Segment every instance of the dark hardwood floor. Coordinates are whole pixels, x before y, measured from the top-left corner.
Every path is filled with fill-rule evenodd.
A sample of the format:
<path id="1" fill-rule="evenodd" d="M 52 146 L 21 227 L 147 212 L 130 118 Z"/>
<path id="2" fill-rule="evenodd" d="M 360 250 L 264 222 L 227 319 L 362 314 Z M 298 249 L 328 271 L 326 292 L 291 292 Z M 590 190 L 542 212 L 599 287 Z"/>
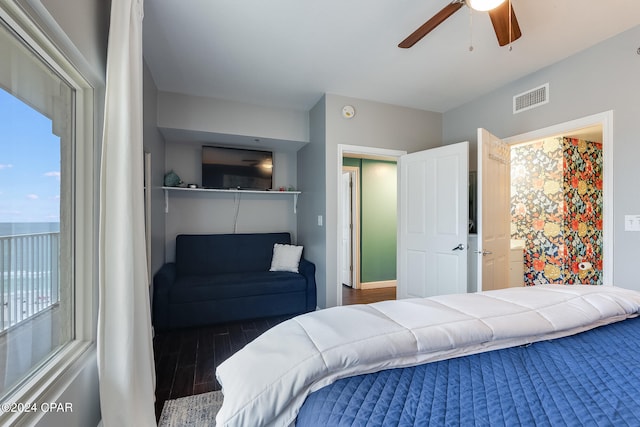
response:
<path id="1" fill-rule="evenodd" d="M 221 389 L 215 378 L 215 368 L 234 353 L 268 329 L 292 316 L 284 316 L 275 318 L 262 319 L 218 325 L 208 327 L 184 329 L 157 334 L 154 338 L 154 349 L 156 373 L 156 416 L 159 420 L 164 401 L 207 392 Z"/>
<path id="2" fill-rule="evenodd" d="M 292 316 L 279 317 L 238 322 L 199 328 L 184 329 L 157 334 L 154 338 L 154 350 L 156 374 L 156 417 L 159 419 L 165 400 L 203 393 L 221 389 L 215 378 L 215 368 L 238 350 L 267 330 Z M 369 303 L 389 299 L 395 299 L 395 288 L 388 288 L 365 290 L 356 290 L 343 286 L 343 304 Z"/>

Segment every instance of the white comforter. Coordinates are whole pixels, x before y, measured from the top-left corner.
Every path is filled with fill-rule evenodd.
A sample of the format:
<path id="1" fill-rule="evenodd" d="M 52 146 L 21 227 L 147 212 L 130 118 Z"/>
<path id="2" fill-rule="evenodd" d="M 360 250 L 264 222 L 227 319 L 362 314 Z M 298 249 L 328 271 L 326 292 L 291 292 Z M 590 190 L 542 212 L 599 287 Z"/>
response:
<path id="1" fill-rule="evenodd" d="M 619 288 L 598 286 L 571 286 L 547 285 L 485 292 L 383 302 L 367 305 L 335 307 L 306 314 L 282 323 L 266 332 L 219 366 L 216 375 L 223 388 L 224 402 L 216 418 L 216 426 L 288 426 L 293 422 L 307 395 L 341 378 L 391 368 L 411 366 L 427 362 L 569 335 L 637 315 L 640 307 L 640 293 Z"/>

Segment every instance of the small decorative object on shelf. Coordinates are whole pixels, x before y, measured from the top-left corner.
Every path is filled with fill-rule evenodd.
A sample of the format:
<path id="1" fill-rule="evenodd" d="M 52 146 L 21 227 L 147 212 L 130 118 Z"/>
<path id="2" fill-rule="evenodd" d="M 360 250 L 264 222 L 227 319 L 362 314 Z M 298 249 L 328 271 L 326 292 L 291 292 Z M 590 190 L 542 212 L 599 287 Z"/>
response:
<path id="1" fill-rule="evenodd" d="M 173 170 L 172 170 L 165 174 L 164 179 L 164 186 L 169 187 L 179 187 L 184 185 L 183 181 L 180 178 Z"/>

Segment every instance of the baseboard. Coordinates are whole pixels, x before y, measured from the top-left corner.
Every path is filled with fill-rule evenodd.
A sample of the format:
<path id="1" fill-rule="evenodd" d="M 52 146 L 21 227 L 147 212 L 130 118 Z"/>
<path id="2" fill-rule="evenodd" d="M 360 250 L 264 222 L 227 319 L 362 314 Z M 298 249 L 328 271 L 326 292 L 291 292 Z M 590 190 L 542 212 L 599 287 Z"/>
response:
<path id="1" fill-rule="evenodd" d="M 360 289 L 372 289 L 383 288 L 396 287 L 397 281 L 395 280 L 388 280 L 388 281 L 366 282 L 361 282 L 360 285 Z"/>

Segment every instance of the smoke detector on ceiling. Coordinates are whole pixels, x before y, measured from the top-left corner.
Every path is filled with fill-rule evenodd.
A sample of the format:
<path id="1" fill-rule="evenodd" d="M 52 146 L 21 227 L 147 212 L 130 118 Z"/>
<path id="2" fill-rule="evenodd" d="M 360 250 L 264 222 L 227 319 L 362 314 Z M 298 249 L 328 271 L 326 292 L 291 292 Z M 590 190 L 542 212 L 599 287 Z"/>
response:
<path id="1" fill-rule="evenodd" d="M 350 119 L 354 117 L 355 115 L 355 109 L 353 106 L 349 105 L 345 105 L 342 109 L 342 116 L 347 119 Z"/>

